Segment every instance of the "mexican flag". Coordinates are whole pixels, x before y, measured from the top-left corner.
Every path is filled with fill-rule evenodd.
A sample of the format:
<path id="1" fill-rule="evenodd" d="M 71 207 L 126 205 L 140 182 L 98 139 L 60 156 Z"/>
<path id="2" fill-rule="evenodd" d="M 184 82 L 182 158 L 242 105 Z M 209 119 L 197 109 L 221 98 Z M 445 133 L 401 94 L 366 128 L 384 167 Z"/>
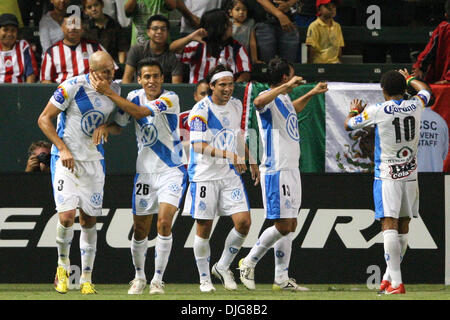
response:
<path id="1" fill-rule="evenodd" d="M 316 173 L 327 172 L 373 172 L 373 157 L 374 135 L 373 129 L 348 132 L 344 130 L 344 122 L 349 110 L 350 102 L 355 98 L 361 99 L 369 105 L 385 101 L 379 84 L 344 83 L 330 82 L 326 93 L 313 97 L 303 111 L 298 114 L 298 122 L 300 137 L 300 146 L 301 150 L 300 165 L 301 172 L 312 172 Z M 249 147 L 259 162 L 261 158 L 261 146 L 255 109 L 253 105 L 253 101 L 259 93 L 269 88 L 267 84 L 257 83 L 250 83 L 246 86 L 243 104 L 245 112 L 243 122 Z M 306 84 L 296 88 L 289 94 L 292 101 L 303 95 L 313 88 L 316 84 Z"/>

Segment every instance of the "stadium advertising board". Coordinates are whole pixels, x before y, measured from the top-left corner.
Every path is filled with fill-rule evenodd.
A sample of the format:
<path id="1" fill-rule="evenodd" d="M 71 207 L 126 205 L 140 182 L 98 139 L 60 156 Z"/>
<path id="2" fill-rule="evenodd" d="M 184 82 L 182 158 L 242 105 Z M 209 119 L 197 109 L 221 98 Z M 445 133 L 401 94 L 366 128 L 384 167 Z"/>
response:
<path id="1" fill-rule="evenodd" d="M 379 223 L 373 219 L 372 178 L 371 174 L 303 174 L 302 179 L 303 202 L 299 215 L 289 273 L 300 283 L 365 283 L 372 285 L 379 281 L 384 271 L 382 235 Z M 39 283 L 52 282 L 56 266 L 56 252 L 55 241 L 57 214 L 55 213 L 49 174 L 1 174 L 0 214 L 0 283 L 17 283 L 26 282 Z M 442 174 L 421 174 L 419 179 L 421 192 L 420 205 L 421 218 L 413 219 L 410 228 L 409 247 L 402 264 L 403 277 L 409 283 L 443 283 L 448 277 L 446 273 L 446 220 L 445 203 L 449 204 L 450 177 Z M 133 175 L 111 175 L 106 178 L 103 215 L 98 220 L 97 226 L 98 232 L 97 253 L 93 278 L 95 283 L 127 283 L 134 277 L 134 268 L 131 260 L 130 243 L 132 234 L 131 197 Z M 192 248 L 195 232 L 195 225 L 191 216 L 179 212 L 173 222 L 173 248 L 165 276 L 166 283 L 197 283 L 198 277 Z M 249 235 L 232 266 L 249 251 L 262 230 L 270 225 L 264 218 L 260 189 L 250 184 L 250 179 L 247 175 L 245 179 L 251 207 L 252 224 Z M 225 238 L 232 225 L 230 218 L 220 218 L 214 222 L 211 238 L 211 265 L 219 259 Z M 273 279 L 273 251 L 269 251 L 256 270 L 256 282 L 271 283 Z M 72 279 L 76 279 L 80 272 L 79 237 L 80 226 L 77 218 L 71 251 Z M 153 256 L 156 232 L 155 221 L 150 235 L 148 258 Z M 146 270 L 148 275 L 153 273 L 153 259 L 147 259 Z"/>

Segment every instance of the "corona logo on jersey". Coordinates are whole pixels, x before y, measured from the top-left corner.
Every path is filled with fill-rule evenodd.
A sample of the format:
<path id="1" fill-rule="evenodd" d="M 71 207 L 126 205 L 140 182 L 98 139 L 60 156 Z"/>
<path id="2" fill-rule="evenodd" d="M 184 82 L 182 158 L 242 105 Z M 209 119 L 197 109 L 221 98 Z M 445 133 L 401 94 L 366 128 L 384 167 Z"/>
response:
<path id="1" fill-rule="evenodd" d="M 296 141 L 299 141 L 300 138 L 298 128 L 298 124 L 297 115 L 292 113 L 290 113 L 286 121 L 286 130 L 291 138 Z"/>
<path id="2" fill-rule="evenodd" d="M 149 123 L 141 127 L 141 141 L 145 147 L 146 146 L 150 147 L 153 146 L 156 142 L 158 137 L 158 133 L 156 128 L 153 124 Z"/>
<path id="3" fill-rule="evenodd" d="M 235 150 L 235 142 L 236 144 L 234 133 L 232 130 L 228 129 L 221 129 L 215 136 L 213 142 L 213 146 L 221 150 L 226 150 L 231 151 Z"/>
<path id="4" fill-rule="evenodd" d="M 404 113 L 414 111 L 417 107 L 414 105 L 416 104 L 412 104 L 406 107 L 397 107 L 393 105 L 389 105 L 385 106 L 384 111 L 387 114 L 392 114 L 392 115 L 397 112 L 402 112 Z"/>
<path id="5" fill-rule="evenodd" d="M 105 122 L 105 117 L 103 113 L 97 110 L 91 110 L 86 113 L 83 116 L 81 120 L 81 128 L 84 134 L 85 134 L 90 137 L 91 137 L 95 129 Z"/>
<path id="6" fill-rule="evenodd" d="M 394 164 L 389 166 L 390 170 L 390 176 L 394 179 L 399 179 L 407 177 L 413 172 L 417 169 L 416 159 L 414 159 L 410 162 L 409 162 L 401 164 Z"/>

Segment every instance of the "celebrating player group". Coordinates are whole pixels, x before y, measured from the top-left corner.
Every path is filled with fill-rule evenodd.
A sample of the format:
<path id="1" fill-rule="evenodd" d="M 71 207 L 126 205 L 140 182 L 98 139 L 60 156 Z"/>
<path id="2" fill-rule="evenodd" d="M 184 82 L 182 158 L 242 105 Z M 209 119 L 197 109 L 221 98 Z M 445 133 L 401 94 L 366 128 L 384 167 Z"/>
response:
<path id="1" fill-rule="evenodd" d="M 251 225 L 249 201 L 241 175 L 249 169 L 255 185 L 261 185 L 265 217 L 274 223 L 265 229 L 246 257 L 237 262 L 240 281 L 249 290 L 255 290 L 255 267 L 268 250 L 274 248 L 275 264 L 273 290 L 306 291 L 288 273 L 293 237 L 301 204 L 301 180 L 299 168 L 300 149 L 297 116 L 312 97 L 327 91 L 327 83 L 320 82 L 304 95 L 293 101 L 288 97 L 291 91 L 305 82 L 295 74 L 292 64 L 278 57 L 269 62 L 270 89 L 260 93 L 254 101 L 263 150 L 263 155 L 259 167 L 249 151 L 241 131 L 243 108 L 241 101 L 233 97 L 234 75 L 225 65 L 218 65 L 210 71 L 206 79 L 209 86 L 208 95 L 193 106 L 188 119 L 190 135 L 189 161 L 187 166 L 179 126 L 180 101 L 177 93 L 162 89 L 164 78 L 160 64 L 152 59 L 141 59 L 137 68 L 137 81 L 142 88 L 129 93 L 126 99 L 120 96 L 120 86 L 114 82 L 114 62 L 106 52 L 99 51 L 90 56 L 90 73 L 69 79 L 59 85 L 38 119 L 38 126 L 52 142 L 51 173 L 55 204 L 59 217 L 56 228 L 56 240 L 58 256 L 55 284 L 56 292 L 65 293 L 69 291 L 70 248 L 74 233 L 73 226 L 78 208 L 81 228 L 80 245 L 82 269 L 80 284 L 82 294 L 97 294 L 92 280 L 97 238 L 96 217 L 101 215 L 105 174 L 103 143 L 107 142 L 110 134 L 117 136 L 130 121 L 134 122 L 138 150 L 132 199 L 133 231 L 130 254 L 136 271 L 127 294 L 143 294 L 148 282 L 144 269 L 153 214 L 158 216 L 153 276 L 149 283 L 149 294 L 164 294 L 164 274 L 172 249 L 172 219 L 179 208 L 190 214 L 196 223 L 194 254 L 198 272 L 201 292 L 216 291 L 210 274 L 220 280 L 226 290 L 237 290 L 237 285 L 231 267 L 246 238 Z M 410 76 L 406 69 L 384 73 L 381 81 L 385 102 L 365 107 L 360 97 L 352 101 L 344 126 L 346 131 L 375 125 L 375 179 L 374 186 L 375 218 L 381 220 L 387 268 L 380 289 L 387 294 L 405 293 L 399 266 L 407 248 L 408 222 L 418 214 L 417 150 L 421 112 L 431 98 L 431 90 L 426 84 Z M 229 216 L 234 226 L 227 235 L 220 259 L 210 266 L 210 236 L 214 219 L 219 216 Z M 409 100 L 402 99 L 408 85 L 419 92 Z M 185 197 L 184 208 L 180 205 Z M 57 117 L 57 125 L 52 124 Z"/>

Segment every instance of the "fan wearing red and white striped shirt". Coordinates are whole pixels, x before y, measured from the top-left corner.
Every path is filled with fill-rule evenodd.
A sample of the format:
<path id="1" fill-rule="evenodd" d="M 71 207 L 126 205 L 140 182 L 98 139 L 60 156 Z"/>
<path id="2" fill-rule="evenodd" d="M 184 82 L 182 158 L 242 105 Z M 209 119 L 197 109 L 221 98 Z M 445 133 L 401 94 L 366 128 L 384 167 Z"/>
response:
<path id="1" fill-rule="evenodd" d="M 61 83 L 67 79 L 78 75 L 87 74 L 89 71 L 89 58 L 95 51 L 106 51 L 99 43 L 81 38 L 82 32 L 82 25 L 80 19 L 75 16 L 65 18 L 61 27 L 64 34 L 63 40 L 57 42 L 48 49 L 45 54 L 42 61 L 40 79 L 42 83 Z"/>
<path id="2" fill-rule="evenodd" d="M 0 83 L 19 83 L 26 82 L 31 83 L 35 82 L 38 75 L 38 69 L 34 53 L 29 43 L 25 40 L 17 40 L 18 34 L 18 25 L 17 18 L 11 14 L 4 14 L 0 16 Z"/>
<path id="3" fill-rule="evenodd" d="M 251 65 L 247 51 L 240 43 L 232 38 L 232 24 L 224 10 L 216 9 L 205 12 L 200 21 L 200 28 L 187 36 L 174 41 L 170 46 L 170 50 L 176 53 L 181 62 L 190 66 L 190 83 L 196 83 L 205 78 L 210 71 L 219 64 L 223 64 L 231 69 L 235 77 L 235 82 L 248 82 L 250 78 Z"/>

